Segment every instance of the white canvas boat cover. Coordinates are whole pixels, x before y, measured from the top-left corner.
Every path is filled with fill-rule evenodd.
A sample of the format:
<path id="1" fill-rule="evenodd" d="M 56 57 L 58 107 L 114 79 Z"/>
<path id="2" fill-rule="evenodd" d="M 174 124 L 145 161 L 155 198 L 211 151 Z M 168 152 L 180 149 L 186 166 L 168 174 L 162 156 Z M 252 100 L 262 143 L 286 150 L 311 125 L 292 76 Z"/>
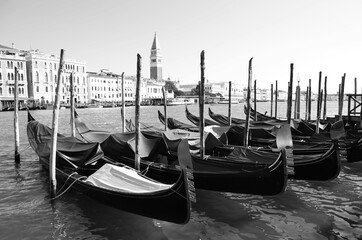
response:
<path id="1" fill-rule="evenodd" d="M 107 163 L 86 179 L 85 182 L 90 183 L 98 187 L 114 191 L 132 193 L 148 193 L 165 190 L 171 188 L 172 185 L 160 183 L 151 180 L 140 175 L 134 170 L 127 168 L 113 165 Z"/>

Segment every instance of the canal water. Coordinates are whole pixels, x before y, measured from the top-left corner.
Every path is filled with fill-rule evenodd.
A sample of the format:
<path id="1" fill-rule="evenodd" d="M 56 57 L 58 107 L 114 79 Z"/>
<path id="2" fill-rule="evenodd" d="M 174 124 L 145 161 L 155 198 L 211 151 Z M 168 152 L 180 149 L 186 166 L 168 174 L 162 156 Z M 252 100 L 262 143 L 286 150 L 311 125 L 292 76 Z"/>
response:
<path id="1" fill-rule="evenodd" d="M 72 191 L 67 192 L 53 202 L 49 201 L 48 187 L 48 172 L 42 169 L 35 154 L 28 144 L 26 134 L 26 112 L 20 112 L 20 144 L 21 164 L 15 164 L 13 154 L 14 145 L 13 122 L 13 112 L 0 112 L 0 239 L 158 239 L 277 239 L 362 239 L 362 162 L 349 163 L 343 162 L 340 176 L 332 181 L 320 182 L 289 180 L 286 192 L 277 196 L 265 197 L 251 195 L 197 190 L 197 203 L 192 205 L 191 219 L 186 225 L 179 225 L 143 217 L 118 210 L 102 205 L 87 197 Z M 121 130 L 121 108 L 105 108 L 103 109 L 79 109 L 78 113 L 85 122 L 91 122 L 98 128 L 112 130 Z M 141 122 L 155 127 L 162 128 L 157 116 L 157 110 L 163 110 L 162 106 L 141 106 Z M 32 112 L 33 116 L 41 122 L 51 126 L 52 110 L 38 110 Z M 69 109 L 60 110 L 60 133 L 69 134 Z M 168 116 L 187 122 L 184 112 L 184 106 L 168 107 Z M 206 105 L 205 113 L 209 106 L 216 113 L 227 114 L 227 105 Z M 232 104 L 232 112 L 234 117 L 245 117 L 242 112 L 243 104 Z M 328 102 L 328 115 L 337 113 L 337 102 Z M 262 112 L 270 111 L 270 103 L 258 103 L 258 110 Z M 285 117 L 286 103 L 278 103 L 278 112 L 280 117 Z M 129 119 L 134 117 L 134 107 L 127 107 L 126 112 Z M 189 110 L 198 116 L 198 105 L 189 105 Z"/>

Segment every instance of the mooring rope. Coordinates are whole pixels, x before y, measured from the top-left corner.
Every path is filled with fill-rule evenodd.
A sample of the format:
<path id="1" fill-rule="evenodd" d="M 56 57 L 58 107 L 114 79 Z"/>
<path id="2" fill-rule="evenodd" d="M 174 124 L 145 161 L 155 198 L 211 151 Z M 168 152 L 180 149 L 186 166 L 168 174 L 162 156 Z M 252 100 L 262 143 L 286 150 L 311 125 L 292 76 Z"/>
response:
<path id="1" fill-rule="evenodd" d="M 146 175 L 149 169 L 149 168 L 153 163 L 154 162 L 150 162 L 147 166 L 147 168 L 141 172 L 139 172 L 143 175 Z"/>
<path id="2" fill-rule="evenodd" d="M 62 193 L 61 191 L 66 184 L 66 183 L 70 177 L 74 174 L 75 174 L 75 172 L 73 173 L 72 174 L 68 176 L 67 180 L 65 181 L 63 185 L 54 198 L 51 198 L 51 200 L 54 200 L 58 198 L 68 191 L 72 186 L 73 185 L 78 181 L 84 179 L 88 178 L 84 176 L 80 176 L 80 177 L 75 179 Z M 58 193 L 61 192 L 60 194 Z"/>
<path id="3" fill-rule="evenodd" d="M 18 154 L 22 153 L 29 149 L 31 147 L 29 143 L 25 148 L 19 151 L 18 150 Z M 6 156 L 9 155 L 15 151 L 10 151 L 5 153 Z"/>

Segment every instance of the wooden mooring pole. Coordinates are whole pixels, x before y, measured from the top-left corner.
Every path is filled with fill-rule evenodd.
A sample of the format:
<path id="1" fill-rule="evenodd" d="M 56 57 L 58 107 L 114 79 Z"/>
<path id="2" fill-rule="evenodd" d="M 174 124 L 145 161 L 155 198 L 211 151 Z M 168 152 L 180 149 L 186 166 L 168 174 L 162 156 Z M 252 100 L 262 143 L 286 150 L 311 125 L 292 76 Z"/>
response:
<path id="1" fill-rule="evenodd" d="M 357 95 L 357 78 L 355 78 L 354 81 L 354 94 Z M 356 101 L 354 101 L 354 108 L 356 108 Z"/>
<path id="2" fill-rule="evenodd" d="M 271 84 L 271 105 L 270 112 L 270 116 L 273 117 L 273 98 L 274 94 L 273 89 L 273 84 Z"/>
<path id="3" fill-rule="evenodd" d="M 299 80 L 298 82 L 298 86 L 296 86 L 295 99 L 295 114 L 294 118 L 296 119 L 300 119 L 300 91 Z"/>
<path id="4" fill-rule="evenodd" d="M 142 59 L 140 55 L 141 54 L 137 54 L 137 67 L 136 86 L 136 96 L 135 101 L 136 99 L 135 106 L 135 144 L 135 168 L 136 170 L 140 170 L 140 156 L 139 152 L 140 136 L 141 133 L 140 128 L 140 103 L 141 75 L 141 63 Z"/>
<path id="5" fill-rule="evenodd" d="M 70 117 L 71 135 L 73 137 L 75 137 L 75 118 L 74 114 L 75 112 L 74 95 L 74 79 L 73 72 L 71 72 L 70 77 L 70 112 Z"/>
<path id="6" fill-rule="evenodd" d="M 204 50 L 203 50 L 200 55 L 200 61 L 201 77 L 199 87 L 200 94 L 199 97 L 199 107 L 200 123 L 199 127 L 200 135 L 200 155 L 201 159 L 204 159 L 205 154 L 204 137 L 204 128 L 205 124 L 204 111 L 204 105 L 205 93 L 204 89 L 205 77 L 205 55 Z"/>
<path id="7" fill-rule="evenodd" d="M 308 106 L 308 121 L 312 120 L 311 119 L 311 108 L 312 96 L 311 83 L 311 79 L 309 79 L 309 91 Z"/>
<path id="8" fill-rule="evenodd" d="M 122 106 L 121 110 L 122 126 L 122 133 L 126 132 L 125 131 L 125 90 L 124 75 L 124 71 L 121 75 L 121 79 L 122 83 L 121 85 L 122 91 Z"/>
<path id="9" fill-rule="evenodd" d="M 60 57 L 60 61 L 59 65 L 57 82 L 56 89 L 54 104 L 53 109 L 52 130 L 52 143 L 50 151 L 50 161 L 49 165 L 50 183 L 50 194 L 52 198 L 56 195 L 56 188 L 57 184 L 56 175 L 56 160 L 57 144 L 57 140 L 59 116 L 60 99 L 59 95 L 60 91 L 61 79 L 63 74 L 64 58 L 65 50 L 61 49 Z"/>
<path id="10" fill-rule="evenodd" d="M 288 124 L 291 124 L 291 117 L 292 101 L 292 97 L 293 81 L 293 73 L 294 65 L 292 62 L 290 65 L 290 79 L 288 87 L 288 95 L 287 112 L 287 120 Z"/>
<path id="11" fill-rule="evenodd" d="M 278 96 L 278 80 L 276 80 L 275 87 L 275 118 L 277 118 L 277 114 L 278 106 L 277 108 Z"/>
<path id="12" fill-rule="evenodd" d="M 327 101 L 327 76 L 325 76 L 324 89 L 324 108 L 323 115 L 323 119 L 326 120 L 327 108 L 327 103 L 326 105 Z"/>
<path id="13" fill-rule="evenodd" d="M 339 117 L 339 120 L 343 120 L 343 107 L 344 97 L 344 93 L 345 79 L 346 75 L 344 72 L 344 76 L 343 74 L 341 84 L 339 96 L 340 98 L 339 105 L 339 109 L 338 113 Z"/>
<path id="14" fill-rule="evenodd" d="M 232 122 L 231 113 L 231 95 L 232 83 L 233 82 L 229 81 L 229 96 L 228 111 L 228 124 L 230 127 Z"/>
<path id="15" fill-rule="evenodd" d="M 256 84 L 256 80 L 254 80 L 254 112 L 255 110 L 254 115 L 254 120 L 257 121 L 257 95 Z"/>
<path id="16" fill-rule="evenodd" d="M 15 76 L 14 93 L 14 127 L 15 145 L 15 163 L 19 163 L 20 161 L 19 147 L 20 143 L 19 126 L 19 113 L 18 94 L 18 71 L 17 67 L 15 67 L 14 72 Z"/>
<path id="17" fill-rule="evenodd" d="M 317 109 L 317 113 L 316 126 L 316 133 L 319 133 L 319 125 L 321 109 L 320 110 L 321 102 L 321 85 L 322 73 L 320 70 L 319 74 L 318 89 Z"/>
<path id="18" fill-rule="evenodd" d="M 252 57 L 249 61 L 248 76 L 248 80 L 247 97 L 246 101 L 247 103 L 247 110 L 245 123 L 244 134 L 244 146 L 248 146 L 249 136 L 249 131 L 250 113 L 250 98 L 251 92 L 252 76 L 252 59 L 253 59 Z"/>
<path id="19" fill-rule="evenodd" d="M 305 99 L 305 119 L 307 122 L 308 118 L 308 106 L 309 92 L 309 88 L 307 85 L 307 89 Z"/>
<path id="20" fill-rule="evenodd" d="M 166 93 L 167 89 L 166 91 L 165 86 L 163 86 L 162 89 L 164 101 L 164 108 L 165 124 L 165 131 L 167 131 L 167 122 L 168 124 L 167 117 L 167 91 Z"/>

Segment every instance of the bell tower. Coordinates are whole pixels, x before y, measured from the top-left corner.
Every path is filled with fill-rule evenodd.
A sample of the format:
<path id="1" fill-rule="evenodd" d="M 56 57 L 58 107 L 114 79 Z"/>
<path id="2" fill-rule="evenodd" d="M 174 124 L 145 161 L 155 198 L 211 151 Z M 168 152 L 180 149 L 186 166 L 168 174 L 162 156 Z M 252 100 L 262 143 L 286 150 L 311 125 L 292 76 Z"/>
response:
<path id="1" fill-rule="evenodd" d="M 153 79 L 157 80 L 161 80 L 163 79 L 162 74 L 162 57 L 160 51 L 160 45 L 157 36 L 157 35 L 155 32 L 153 43 L 151 48 L 150 63 L 150 78 Z"/>

